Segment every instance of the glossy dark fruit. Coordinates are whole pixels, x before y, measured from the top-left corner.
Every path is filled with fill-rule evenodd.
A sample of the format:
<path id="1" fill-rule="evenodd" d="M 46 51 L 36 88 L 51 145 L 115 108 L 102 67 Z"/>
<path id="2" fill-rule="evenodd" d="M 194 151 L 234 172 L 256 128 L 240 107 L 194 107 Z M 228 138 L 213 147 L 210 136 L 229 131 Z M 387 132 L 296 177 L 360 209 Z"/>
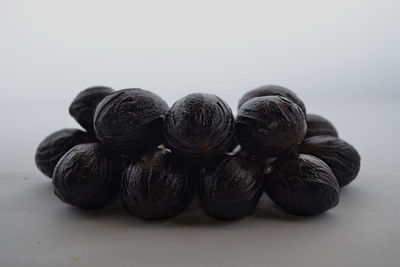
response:
<path id="1" fill-rule="evenodd" d="M 66 203 L 84 209 L 91 209 L 103 207 L 113 201 L 119 192 L 121 177 L 119 165 L 113 154 L 106 150 L 103 144 L 97 143 L 88 143 L 75 146 L 64 155 L 56 165 L 53 175 L 53 189 L 56 196 Z"/>
<path id="2" fill-rule="evenodd" d="M 282 209 L 287 212 L 296 215 L 315 215 L 328 210 L 336 206 L 339 200 L 339 185 L 331 169 L 321 160 L 311 155 L 302 154 L 287 158 L 283 160 L 278 160 L 272 168 L 272 171 L 268 172 L 265 177 L 265 188 L 266 192 L 273 202 Z"/>
<path id="3" fill-rule="evenodd" d="M 347 185 L 355 179 L 360 169 L 360 155 L 354 147 L 348 143 L 336 137 L 328 136 L 316 136 L 305 139 L 300 148 L 301 153 L 305 153 L 313 155 L 321 159 L 331 168 L 337 179 L 341 187 Z"/>
<path id="4" fill-rule="evenodd" d="M 241 107 L 238 112 L 236 123 L 236 129 L 237 139 L 243 150 L 259 157 L 273 157 L 290 152 L 296 148 L 304 139 L 307 128 L 305 117 L 303 112 L 298 105 L 284 97 L 278 96 L 265 96 L 251 99 L 245 102 Z"/>
<path id="5" fill-rule="evenodd" d="M 158 219 L 170 217 L 176 215 L 182 211 L 189 203 L 193 192 L 192 181 L 189 170 L 178 160 L 177 160 L 169 149 L 158 148 L 154 151 L 146 154 L 135 163 L 128 166 L 123 176 L 122 183 L 122 199 L 124 204 L 128 211 L 137 216 L 146 219 Z"/>
<path id="6" fill-rule="evenodd" d="M 44 139 L 39 145 L 36 151 L 35 157 L 35 161 L 36 165 L 41 172 L 50 178 L 51 178 L 55 167 L 60 158 L 70 149 L 76 145 L 95 141 L 95 138 L 85 132 L 78 129 L 62 129 L 51 134 Z"/>
<path id="7" fill-rule="evenodd" d="M 69 112 L 72 117 L 85 129 L 90 133 L 94 133 L 93 120 L 95 111 L 98 104 L 104 97 L 114 92 L 114 90 L 108 87 L 98 86 L 94 87 L 91 87 L 84 90 L 79 93 L 75 98 L 69 107 Z"/>
<path id="8" fill-rule="evenodd" d="M 319 115 L 309 113 L 306 118 L 307 126 L 307 132 L 305 138 L 321 135 L 327 135 L 331 136 L 338 137 L 338 133 L 336 129 L 332 123 L 325 118 Z"/>
<path id="9" fill-rule="evenodd" d="M 238 108 L 239 109 L 246 101 L 255 97 L 267 96 L 271 96 L 275 95 L 282 96 L 287 98 L 298 105 L 302 110 L 305 115 L 306 113 L 306 109 L 304 104 L 302 100 L 292 91 L 286 88 L 276 85 L 266 85 L 252 90 L 243 95 L 239 101 Z"/>
<path id="10" fill-rule="evenodd" d="M 221 99 L 215 95 L 198 93 L 194 93 L 184 97 L 173 104 L 166 116 L 165 125 L 165 136 L 167 146 L 175 153 L 184 159 L 192 161 L 199 161 L 212 158 L 221 154 L 232 148 L 232 139 L 234 135 L 234 120 L 232 112 L 229 106 Z"/>
<path id="11" fill-rule="evenodd" d="M 253 212 L 262 194 L 262 169 L 257 162 L 251 160 L 246 157 L 237 155 L 233 156 L 228 156 L 218 163 L 207 166 L 201 171 L 200 176 L 199 196 L 205 212 L 210 216 L 224 220 L 233 220 L 245 217 Z"/>
<path id="12" fill-rule="evenodd" d="M 231 142 L 226 151 L 227 152 L 234 152 L 237 148 L 238 150 L 238 145 L 239 147 L 237 140 L 236 141 L 236 136 L 234 135 L 232 139 L 231 137 Z"/>
<path id="13" fill-rule="evenodd" d="M 132 154 L 156 147 L 164 141 L 163 128 L 164 117 L 168 109 L 167 103 L 157 95 L 151 92 L 140 89 L 124 89 L 113 93 L 107 96 L 101 101 L 97 107 L 94 118 L 94 125 L 96 134 L 101 141 L 108 146 L 118 152 Z"/>

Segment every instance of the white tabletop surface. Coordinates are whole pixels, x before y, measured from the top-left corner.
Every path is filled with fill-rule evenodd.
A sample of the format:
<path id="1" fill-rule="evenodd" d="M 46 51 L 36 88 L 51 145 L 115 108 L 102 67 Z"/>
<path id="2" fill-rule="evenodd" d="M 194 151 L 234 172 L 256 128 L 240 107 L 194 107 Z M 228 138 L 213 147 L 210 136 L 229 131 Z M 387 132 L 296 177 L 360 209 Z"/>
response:
<path id="1" fill-rule="evenodd" d="M 34 151 L 39 141 L 58 126 L 74 126 L 73 122 L 64 112 L 63 104 L 45 107 L 54 109 L 53 113 L 46 112 L 42 109 L 29 109 L 29 105 L 11 105 L 13 121 L 24 120 L 25 126 L 15 123 L 6 123 L 9 129 L 3 133 L 1 157 L 0 190 L 0 266 L 14 267 L 21 266 L 41 267 L 66 266 L 221 266 L 294 266 L 298 267 L 321 266 L 400 266 L 400 207 L 399 144 L 398 139 L 399 122 L 393 118 L 399 109 L 395 100 L 361 100 L 357 103 L 331 101 L 309 102 L 309 111 L 323 114 L 328 117 L 337 125 L 340 135 L 355 146 L 362 156 L 361 171 L 356 181 L 341 191 L 340 204 L 334 209 L 319 216 L 303 218 L 284 214 L 275 207 L 265 195 L 259 205 L 256 213 L 242 220 L 231 222 L 222 222 L 203 216 L 197 201 L 186 211 L 173 219 L 157 221 L 145 221 L 129 215 L 118 202 L 106 208 L 94 211 L 83 211 L 65 205 L 53 195 L 50 180 L 37 171 L 33 162 Z M 10 119 L 3 104 L 2 121 Z M 21 111 L 21 106 L 33 112 Z M 41 116 L 49 120 L 36 121 Z"/>

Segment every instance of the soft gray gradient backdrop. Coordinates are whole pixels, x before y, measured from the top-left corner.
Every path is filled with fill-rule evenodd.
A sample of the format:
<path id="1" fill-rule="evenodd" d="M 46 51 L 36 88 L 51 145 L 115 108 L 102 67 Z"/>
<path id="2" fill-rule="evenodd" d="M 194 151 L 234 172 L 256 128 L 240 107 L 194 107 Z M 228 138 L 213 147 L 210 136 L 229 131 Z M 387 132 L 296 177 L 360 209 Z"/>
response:
<path id="1" fill-rule="evenodd" d="M 362 141 L 357 137 L 371 134 L 371 128 L 391 127 L 398 124 L 386 115 L 399 112 L 396 104 L 399 99 L 400 41 L 400 1 L 363 1 L 352 0 L 326 1 L 98 1 L 37 1 L 0 0 L 0 82 L 1 154 L 0 169 L 7 171 L 35 171 L 33 163 L 34 150 L 41 139 L 52 131 L 65 127 L 76 127 L 74 121 L 68 116 L 67 109 L 70 102 L 81 89 L 98 84 L 107 85 L 116 89 L 138 87 L 156 92 L 170 104 L 184 95 L 195 91 L 214 93 L 225 99 L 235 112 L 237 100 L 246 91 L 263 84 L 274 83 L 292 88 L 304 101 L 309 110 L 327 116 L 337 125 L 343 137 L 364 149 Z M 343 105 L 353 105 L 355 115 L 348 114 L 346 122 L 342 120 Z M 372 124 L 363 115 L 364 109 L 376 117 Z M 346 126 L 360 130 L 352 135 Z M 386 106 L 384 111 L 378 109 L 380 103 Z M 383 148 L 376 144 L 374 150 Z"/>

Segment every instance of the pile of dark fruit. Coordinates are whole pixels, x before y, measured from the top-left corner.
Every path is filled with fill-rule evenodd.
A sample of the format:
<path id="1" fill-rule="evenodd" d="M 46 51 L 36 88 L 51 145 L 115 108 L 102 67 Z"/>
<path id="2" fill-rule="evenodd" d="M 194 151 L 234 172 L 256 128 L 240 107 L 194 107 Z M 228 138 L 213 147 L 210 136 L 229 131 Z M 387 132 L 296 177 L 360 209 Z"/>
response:
<path id="1" fill-rule="evenodd" d="M 52 177 L 54 192 L 65 203 L 84 209 L 100 208 L 120 197 L 127 210 L 134 215 L 146 219 L 164 218 L 176 215 L 185 209 L 196 194 L 206 214 L 216 218 L 230 220 L 242 218 L 252 213 L 264 191 L 278 207 L 289 213 L 297 215 L 315 215 L 335 207 L 339 200 L 339 189 L 353 181 L 359 172 L 360 156 L 352 146 L 339 138 L 336 129 L 329 121 L 318 115 L 308 114 L 302 101 L 290 90 L 277 86 L 263 86 L 247 93 L 240 99 L 236 119 L 227 104 L 219 97 L 209 94 L 196 93 L 185 96 L 169 107 L 165 101 L 153 93 L 140 89 L 128 89 L 116 91 L 106 87 L 93 87 L 80 92 L 70 105 L 69 112 L 86 131 L 75 129 L 63 129 L 48 136 L 40 144 L 36 152 L 35 160 L 38 167 L 45 175 Z"/>

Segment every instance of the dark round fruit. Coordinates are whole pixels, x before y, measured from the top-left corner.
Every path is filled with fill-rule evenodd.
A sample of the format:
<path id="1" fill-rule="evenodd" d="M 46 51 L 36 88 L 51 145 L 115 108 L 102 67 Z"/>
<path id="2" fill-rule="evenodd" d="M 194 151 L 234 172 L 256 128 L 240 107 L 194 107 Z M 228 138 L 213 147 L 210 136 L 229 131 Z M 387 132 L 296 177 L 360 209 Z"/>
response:
<path id="1" fill-rule="evenodd" d="M 62 157 L 56 166 L 53 175 L 53 186 L 54 192 L 63 202 L 80 208 L 89 209 L 100 208 L 110 203 L 117 195 L 119 191 L 121 178 L 119 164 L 113 154 L 109 153 L 101 143 L 89 143 L 75 146 Z"/>
<path id="2" fill-rule="evenodd" d="M 202 206 L 207 214 L 218 219 L 231 220 L 243 218 L 253 212 L 262 194 L 262 168 L 254 161 L 239 155 L 227 157 L 223 160 L 215 164 L 211 164 L 203 169 L 200 174 L 200 181 L 199 194 Z"/>
<path id="3" fill-rule="evenodd" d="M 300 148 L 301 153 L 305 153 L 313 155 L 324 161 L 331 169 L 335 175 L 341 187 L 347 185 L 355 179 L 360 169 L 360 156 L 356 149 L 348 143 L 336 137 L 328 136 L 316 136 L 305 139 Z"/>
<path id="4" fill-rule="evenodd" d="M 69 107 L 69 112 L 72 117 L 84 128 L 90 133 L 94 133 L 93 120 L 95 111 L 98 104 L 104 97 L 114 92 L 114 90 L 108 87 L 98 86 L 96 87 L 91 87 L 80 92 L 75 98 Z"/>
<path id="5" fill-rule="evenodd" d="M 234 135 L 234 120 L 232 112 L 229 106 L 221 99 L 214 95 L 208 94 L 194 93 L 184 97 L 173 104 L 166 116 L 165 125 L 165 136 L 167 146 L 181 157 L 188 160 L 198 161 L 215 157 L 229 150 L 232 146 L 232 139 Z"/>
<path id="6" fill-rule="evenodd" d="M 339 185 L 331 169 L 321 160 L 313 156 L 304 154 L 283 159 L 277 161 L 272 168 L 272 172 L 267 172 L 265 179 L 265 191 L 274 203 L 286 212 L 297 215 L 315 215 L 328 210 L 336 206 L 339 200 Z"/>
<path id="7" fill-rule="evenodd" d="M 287 98 L 298 105 L 302 110 L 305 115 L 306 113 L 306 109 L 304 104 L 302 100 L 292 91 L 286 88 L 280 86 L 274 85 L 266 85 L 252 90 L 243 95 L 239 101 L 238 108 L 239 109 L 246 101 L 255 97 L 267 96 L 271 96 L 275 95 L 282 96 Z"/>
<path id="8" fill-rule="evenodd" d="M 95 138 L 85 132 L 78 129 L 62 129 L 51 134 L 44 139 L 39 145 L 36 151 L 35 158 L 35 162 L 40 171 L 51 179 L 55 167 L 60 158 L 69 150 L 76 145 L 95 141 Z"/>
<path id="9" fill-rule="evenodd" d="M 307 124 L 307 132 L 305 138 L 321 135 L 327 135 L 331 136 L 338 137 L 338 133 L 336 129 L 332 123 L 323 117 L 319 115 L 313 114 L 307 114 L 306 120 Z"/>
<path id="10" fill-rule="evenodd" d="M 157 219 L 164 218 L 176 215 L 184 209 L 189 203 L 193 192 L 192 181 L 189 170 L 179 161 L 178 162 L 169 149 L 158 148 L 154 151 L 145 155 L 136 162 L 128 166 L 122 178 L 122 199 L 124 204 L 128 211 L 137 216 L 146 219 Z"/>
<path id="11" fill-rule="evenodd" d="M 96 134 L 102 142 L 116 151 L 123 153 L 135 153 L 156 147 L 164 141 L 163 128 L 164 116 L 168 110 L 168 106 L 166 102 L 154 93 L 140 89 L 125 89 L 113 93 L 107 96 L 101 101 L 97 107 L 94 118 L 94 125 Z"/>
<path id="12" fill-rule="evenodd" d="M 278 96 L 265 96 L 263 97 L 257 97 L 249 100 L 242 105 L 238 112 L 236 123 L 236 131 L 238 142 L 244 151 L 259 157 L 274 157 L 294 150 L 304 139 L 307 128 L 305 117 L 303 112 L 298 105 L 284 97 Z"/>

